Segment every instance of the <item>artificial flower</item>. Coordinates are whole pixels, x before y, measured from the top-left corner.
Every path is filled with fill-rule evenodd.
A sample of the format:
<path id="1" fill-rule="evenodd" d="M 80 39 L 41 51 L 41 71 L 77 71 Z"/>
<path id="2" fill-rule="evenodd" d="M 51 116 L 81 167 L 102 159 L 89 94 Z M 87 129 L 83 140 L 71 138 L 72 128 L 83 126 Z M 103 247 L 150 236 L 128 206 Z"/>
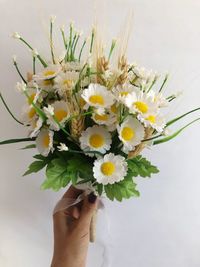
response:
<path id="1" fill-rule="evenodd" d="M 46 157 L 47 157 L 51 150 L 52 153 L 54 149 L 53 146 L 53 135 L 54 135 L 53 131 L 50 130 L 45 128 L 42 128 L 42 129 L 38 135 L 36 139 L 36 146 L 40 154 Z"/>
<path id="2" fill-rule="evenodd" d="M 164 128 L 166 125 L 166 123 L 163 117 L 158 113 L 153 113 L 151 114 L 146 115 L 148 116 L 144 116 L 140 114 L 138 115 L 138 119 L 143 123 L 145 127 L 151 127 L 156 130 L 156 131 L 160 133 L 163 132 Z"/>
<path id="3" fill-rule="evenodd" d="M 84 131 L 83 131 L 79 140 L 80 140 L 80 145 L 83 151 L 96 151 L 101 153 L 105 153 L 106 151 L 110 149 L 111 143 L 112 142 L 111 138 L 111 134 L 102 126 L 100 126 L 94 125 L 93 127 L 89 127 Z M 94 154 L 92 154 L 88 153 L 89 156 L 94 156 Z"/>
<path id="4" fill-rule="evenodd" d="M 153 112 L 156 112 L 158 108 L 157 104 L 155 103 L 153 98 L 152 96 L 142 92 L 143 91 L 138 90 L 134 92 L 133 92 L 130 94 L 128 94 L 124 101 L 125 105 L 129 108 L 130 113 L 135 113 L 144 114 L 146 115 Z"/>
<path id="5" fill-rule="evenodd" d="M 56 101 L 47 107 L 44 107 L 44 111 L 48 119 L 46 123 L 50 125 L 50 129 L 57 131 L 61 130 L 60 129 L 59 123 L 63 127 L 66 121 L 69 117 L 69 110 L 68 105 L 65 101 L 61 100 L 62 101 Z"/>
<path id="6" fill-rule="evenodd" d="M 60 143 L 59 147 L 58 145 L 57 147 L 58 151 L 68 151 L 69 149 L 64 143 Z"/>
<path id="7" fill-rule="evenodd" d="M 90 84 L 88 88 L 83 90 L 82 97 L 86 102 L 89 105 L 86 105 L 86 109 L 87 108 L 90 106 L 97 108 L 100 110 L 105 110 L 103 109 L 111 107 L 114 102 L 114 97 L 112 93 L 105 87 L 101 85 L 97 84 Z M 100 112 L 98 113 L 102 113 L 104 112 Z"/>
<path id="8" fill-rule="evenodd" d="M 103 158 L 100 158 L 95 160 L 93 169 L 94 177 L 100 185 L 101 184 L 105 185 L 109 184 L 113 184 L 117 182 L 119 182 L 124 179 L 127 174 L 128 167 L 127 164 L 126 159 L 120 155 L 115 155 L 112 153 L 108 153 L 110 154 L 106 154 Z"/>
<path id="9" fill-rule="evenodd" d="M 55 79 L 55 87 L 60 96 L 63 96 L 66 92 L 68 90 L 72 90 L 77 81 L 78 81 L 79 77 L 79 73 L 74 71 L 70 71 L 66 72 L 61 72 Z"/>
<path id="10" fill-rule="evenodd" d="M 60 65 L 56 65 L 52 64 L 45 68 L 39 73 L 33 76 L 33 78 L 35 81 L 46 80 L 52 79 L 56 77 L 61 70 L 61 66 Z"/>
<path id="11" fill-rule="evenodd" d="M 128 116 L 124 122 L 119 126 L 117 127 L 119 135 L 119 139 L 122 141 L 123 145 L 123 150 L 126 154 L 127 153 L 130 151 L 134 150 L 135 146 L 141 143 L 141 142 L 144 138 L 145 132 L 144 127 L 137 119 L 132 117 L 133 116 Z"/>

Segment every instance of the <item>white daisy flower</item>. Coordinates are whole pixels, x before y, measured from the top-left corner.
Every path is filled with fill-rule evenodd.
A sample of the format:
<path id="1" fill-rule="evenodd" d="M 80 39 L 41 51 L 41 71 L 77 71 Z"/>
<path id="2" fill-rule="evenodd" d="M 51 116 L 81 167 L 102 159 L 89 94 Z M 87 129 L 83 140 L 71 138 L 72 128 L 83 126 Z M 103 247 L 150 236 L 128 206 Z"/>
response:
<path id="1" fill-rule="evenodd" d="M 59 147 L 58 145 L 57 147 L 58 151 L 68 151 L 69 149 L 64 143 L 60 143 Z"/>
<path id="2" fill-rule="evenodd" d="M 93 151 L 97 151 L 103 153 L 105 153 L 108 149 L 109 151 L 112 142 L 111 137 L 111 135 L 104 127 L 95 125 L 93 127 L 89 127 L 84 131 L 83 131 L 79 140 L 80 140 L 80 145 L 82 150 Z M 89 156 L 94 156 L 94 154 L 92 154 L 88 153 Z"/>
<path id="3" fill-rule="evenodd" d="M 40 154 L 46 157 L 47 157 L 51 150 L 52 153 L 54 149 L 53 146 L 53 137 L 54 133 L 48 129 L 43 128 L 38 135 L 36 139 L 36 146 Z"/>
<path id="4" fill-rule="evenodd" d="M 20 93 L 22 93 L 27 90 L 27 88 L 26 84 L 22 81 L 21 82 L 17 82 L 16 86 L 16 90 Z"/>
<path id="5" fill-rule="evenodd" d="M 83 90 L 82 97 L 87 103 L 86 108 L 85 106 L 86 110 L 89 106 L 92 106 L 99 109 L 100 110 L 104 110 L 102 109 L 109 108 L 114 102 L 114 97 L 112 93 L 105 87 L 101 85 L 97 84 L 90 84 L 88 88 Z M 101 111 L 100 113 L 102 113 Z"/>
<path id="6" fill-rule="evenodd" d="M 127 163 L 124 157 L 117 155 L 117 156 L 112 153 L 108 153 L 110 154 L 107 154 L 102 158 L 95 160 L 93 170 L 95 180 L 96 179 L 99 184 L 107 185 L 108 184 L 113 184 L 117 182 L 119 182 L 124 179 L 127 174 L 128 166 L 127 168 Z"/>
<path id="7" fill-rule="evenodd" d="M 38 134 L 43 124 L 43 120 L 39 117 L 39 118 L 37 117 L 33 117 L 35 118 L 31 121 L 30 126 L 31 131 L 29 135 L 30 137 L 31 138 L 36 137 Z"/>
<path id="8" fill-rule="evenodd" d="M 123 145 L 123 151 L 126 153 L 133 150 L 134 149 L 136 145 L 140 144 L 143 139 L 144 139 L 145 131 L 144 127 L 137 119 L 132 117 L 133 116 L 128 116 L 126 120 L 119 126 L 117 127 L 119 135 L 119 139 L 122 141 Z"/>
<path id="9" fill-rule="evenodd" d="M 112 90 L 117 100 L 120 101 L 124 102 L 125 97 L 127 97 L 127 95 L 133 92 L 134 92 L 135 88 L 134 86 L 129 83 L 127 83 L 123 85 L 119 85 Z"/>
<path id="10" fill-rule="evenodd" d="M 53 115 L 59 123 L 60 123 L 63 127 L 66 121 L 69 117 L 69 109 L 67 103 L 64 101 L 55 101 L 53 104 L 49 105 L 47 106 L 49 107 L 44 107 L 44 111 L 48 119 L 46 123 L 50 125 L 50 129 L 57 131 L 61 130 L 60 129 L 60 128 L 56 121 L 54 120 Z"/>
<path id="11" fill-rule="evenodd" d="M 19 33 L 18 32 L 14 32 L 12 35 L 13 38 L 16 39 L 20 39 L 21 37 Z"/>
<path id="12" fill-rule="evenodd" d="M 153 97 L 153 100 L 159 108 L 169 107 L 167 106 L 169 106 L 169 102 L 168 101 L 163 95 L 160 91 L 160 93 L 156 93 L 155 91 L 151 90 L 149 93 L 149 95 Z"/>
<path id="13" fill-rule="evenodd" d="M 34 107 L 31 105 L 28 104 L 24 106 L 22 112 L 22 122 L 26 125 L 30 125 L 30 123 L 36 119 L 37 114 Z"/>
<path id="14" fill-rule="evenodd" d="M 157 77 L 158 77 L 157 73 L 152 71 L 153 70 L 148 70 L 142 67 L 135 66 L 131 72 L 129 74 L 129 78 L 130 82 L 136 86 L 141 87 L 143 87 L 151 82 Z"/>
<path id="15" fill-rule="evenodd" d="M 143 123 L 145 127 L 149 127 L 150 126 L 158 132 L 160 133 L 163 132 L 165 125 L 166 127 L 166 122 L 163 117 L 159 114 L 149 114 L 146 116 L 142 116 L 140 113 L 138 116 L 138 120 L 139 120 Z"/>
<path id="16" fill-rule="evenodd" d="M 74 61 L 70 62 L 62 63 L 62 67 L 64 71 L 79 71 L 83 68 L 84 64 L 83 62 L 72 62 Z"/>
<path id="17" fill-rule="evenodd" d="M 61 66 L 60 65 L 56 65 L 52 64 L 53 65 L 50 65 L 42 70 L 43 71 L 33 76 L 33 78 L 35 81 L 46 80 L 52 79 L 56 77 L 61 70 Z"/>
<path id="18" fill-rule="evenodd" d="M 104 125 L 108 127 L 106 128 L 110 131 L 112 131 L 116 129 L 117 116 L 111 113 L 106 113 L 101 115 L 97 113 L 93 113 L 92 118 L 98 125 Z"/>
<path id="19" fill-rule="evenodd" d="M 125 105 L 128 107 L 130 112 L 134 114 L 134 113 L 145 114 L 145 115 L 153 112 L 157 111 L 158 107 L 156 103 L 154 101 L 153 97 L 139 90 L 127 95 L 127 96 L 124 101 Z"/>
<path id="20" fill-rule="evenodd" d="M 79 73 L 74 71 L 69 71 L 67 72 L 61 72 L 55 79 L 55 87 L 60 96 L 63 96 L 66 92 L 68 90 L 72 89 L 78 80 L 79 78 Z"/>

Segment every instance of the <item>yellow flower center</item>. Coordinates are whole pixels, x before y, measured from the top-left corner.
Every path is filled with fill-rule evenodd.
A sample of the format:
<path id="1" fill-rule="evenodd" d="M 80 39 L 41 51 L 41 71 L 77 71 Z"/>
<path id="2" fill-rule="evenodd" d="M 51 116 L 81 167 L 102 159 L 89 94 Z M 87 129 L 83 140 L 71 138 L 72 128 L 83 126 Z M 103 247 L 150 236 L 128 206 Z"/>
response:
<path id="1" fill-rule="evenodd" d="M 152 123 L 155 123 L 156 121 L 156 117 L 153 115 L 149 115 L 146 119 Z"/>
<path id="2" fill-rule="evenodd" d="M 128 95 L 128 92 L 124 91 L 122 92 L 120 92 L 120 96 L 123 96 L 121 97 L 126 96 Z"/>
<path id="3" fill-rule="evenodd" d="M 43 83 L 44 86 L 47 86 L 52 85 L 52 81 L 50 80 L 44 80 Z"/>
<path id="4" fill-rule="evenodd" d="M 135 133 L 133 129 L 129 127 L 124 127 L 122 130 L 121 134 L 122 138 L 126 141 L 130 141 L 135 135 Z"/>
<path id="5" fill-rule="evenodd" d="M 59 110 L 55 111 L 55 114 L 54 114 L 56 118 L 59 122 L 62 121 L 66 116 L 67 118 L 68 113 L 64 110 Z"/>
<path id="6" fill-rule="evenodd" d="M 101 115 L 97 114 L 96 113 L 94 117 L 96 120 L 103 121 L 107 121 L 108 119 L 108 115 L 106 114 Z"/>
<path id="7" fill-rule="evenodd" d="M 109 176 L 113 174 L 114 173 L 116 168 L 114 164 L 113 163 L 108 161 L 109 162 L 104 162 L 101 166 L 101 171 L 105 176 Z"/>
<path id="8" fill-rule="evenodd" d="M 50 139 L 49 135 L 47 133 L 43 138 L 43 145 L 46 149 L 47 148 L 49 147 Z"/>
<path id="9" fill-rule="evenodd" d="M 56 72 L 52 70 L 48 70 L 44 72 L 44 76 L 46 77 L 50 76 L 55 75 Z"/>
<path id="10" fill-rule="evenodd" d="M 117 108 L 116 104 L 113 104 L 111 107 L 111 111 L 116 114 L 117 112 Z"/>
<path id="11" fill-rule="evenodd" d="M 73 83 L 73 81 L 68 79 L 67 79 L 63 81 L 63 84 L 68 87 L 71 87 Z"/>
<path id="12" fill-rule="evenodd" d="M 32 93 L 34 94 L 30 95 L 28 101 L 29 105 L 32 103 L 36 95 L 36 93 Z"/>
<path id="13" fill-rule="evenodd" d="M 29 110 L 28 115 L 28 116 L 31 120 L 33 118 L 36 113 L 35 109 L 33 107 Z"/>
<path id="14" fill-rule="evenodd" d="M 142 113 L 146 113 L 148 110 L 148 105 L 146 103 L 139 101 L 138 101 L 134 103 L 134 106 Z"/>
<path id="15" fill-rule="evenodd" d="M 92 95 L 91 97 L 90 95 L 89 101 L 93 104 L 105 105 L 104 104 L 104 100 L 102 96 L 100 95 Z"/>
<path id="16" fill-rule="evenodd" d="M 85 106 L 86 102 L 81 96 L 79 103 L 81 108 L 83 108 Z"/>
<path id="17" fill-rule="evenodd" d="M 104 138 L 102 135 L 97 134 L 93 134 L 93 136 L 92 134 L 89 140 L 89 144 L 93 147 L 95 148 L 99 148 L 105 143 Z"/>

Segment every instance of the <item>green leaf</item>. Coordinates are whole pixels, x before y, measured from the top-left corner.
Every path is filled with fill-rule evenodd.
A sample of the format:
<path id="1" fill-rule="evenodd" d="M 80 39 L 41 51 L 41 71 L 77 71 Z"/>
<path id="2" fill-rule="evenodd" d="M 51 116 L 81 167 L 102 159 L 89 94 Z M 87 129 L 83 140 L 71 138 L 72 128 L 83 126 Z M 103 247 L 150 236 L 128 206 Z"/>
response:
<path id="1" fill-rule="evenodd" d="M 151 177 L 151 174 L 154 174 L 159 172 L 158 168 L 150 163 L 151 162 L 141 156 L 137 156 L 137 157 L 128 160 L 128 167 L 131 172 L 132 176 L 138 177 L 136 176 L 147 177 Z"/>
<path id="2" fill-rule="evenodd" d="M 19 139 L 10 139 L 2 141 L 0 141 L 0 145 L 10 144 L 15 143 L 24 142 L 31 141 L 35 141 L 35 138 L 21 138 Z"/>
<path id="3" fill-rule="evenodd" d="M 121 202 L 123 198 L 128 199 L 131 197 L 139 197 L 140 195 L 139 191 L 136 190 L 136 184 L 133 182 L 131 173 L 130 170 L 124 180 L 118 183 L 112 184 L 113 185 L 109 184 L 104 186 L 106 194 L 109 199 L 113 201 L 115 199 Z"/>
<path id="4" fill-rule="evenodd" d="M 27 171 L 22 175 L 24 176 L 29 175 L 29 174 L 38 172 L 39 171 L 44 168 L 47 163 L 48 162 L 42 161 L 34 161 L 34 162 L 29 165 L 31 166 L 29 166 Z"/>
<path id="5" fill-rule="evenodd" d="M 101 196 L 103 192 L 103 185 L 101 184 L 97 184 L 97 189 L 99 196 Z"/>
<path id="6" fill-rule="evenodd" d="M 31 144 L 31 145 L 26 146 L 20 149 L 23 150 L 29 149 L 36 148 L 36 145 L 35 144 Z"/>
<path id="7" fill-rule="evenodd" d="M 58 159 L 54 159 L 47 165 L 46 174 L 46 179 L 41 186 L 42 189 L 48 189 L 52 188 L 54 191 L 58 191 L 60 188 L 68 186 L 66 185 L 71 181 L 71 177 L 69 172 L 68 171 L 68 164 L 63 159 L 57 158 Z"/>
<path id="8" fill-rule="evenodd" d="M 50 162 L 51 158 L 49 157 L 45 157 L 39 154 L 32 157 L 36 159 L 37 160 L 30 164 L 31 165 L 27 168 L 29 169 L 22 175 L 24 176 L 28 175 L 32 173 L 35 173 L 41 170 L 42 169 Z"/>
<path id="9" fill-rule="evenodd" d="M 73 186 L 77 184 L 79 177 L 82 181 L 80 182 L 86 182 L 90 179 L 91 180 L 93 179 L 92 166 L 91 161 L 89 161 L 87 157 L 76 155 L 78 156 L 74 156 L 74 155 L 70 158 L 65 158 L 63 154 L 63 157 L 57 158 L 52 160 L 48 165 L 46 170 L 46 174 L 47 178 L 46 179 L 42 185 L 42 189 L 48 189 L 52 188 L 54 191 L 58 191 L 61 187 L 66 187 L 69 182 L 72 182 Z"/>

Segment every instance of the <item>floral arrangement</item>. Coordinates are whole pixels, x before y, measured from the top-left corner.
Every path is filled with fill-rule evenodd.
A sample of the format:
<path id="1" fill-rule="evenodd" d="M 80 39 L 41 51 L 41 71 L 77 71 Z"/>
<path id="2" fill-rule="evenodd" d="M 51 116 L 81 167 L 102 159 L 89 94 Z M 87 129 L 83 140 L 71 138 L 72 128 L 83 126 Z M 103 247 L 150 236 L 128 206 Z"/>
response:
<path id="1" fill-rule="evenodd" d="M 158 74 L 140 67 L 136 64 L 130 64 L 127 60 L 125 52 L 116 40 L 112 40 L 110 48 L 107 52 L 98 35 L 97 29 L 92 29 L 91 37 L 81 41 L 81 35 L 74 28 L 73 24 L 70 24 L 68 37 L 63 27 L 61 29 L 61 34 L 64 46 L 64 54 L 59 57 L 55 55 L 55 48 L 53 40 L 53 30 L 54 20 L 53 16 L 50 20 L 50 44 L 51 60 L 47 61 L 25 40 L 16 32 L 12 36 L 25 44 L 32 53 L 33 70 L 24 77 L 17 62 L 16 57 L 13 58 L 14 65 L 22 81 L 17 84 L 17 89 L 25 98 L 22 120 L 18 120 L 12 113 L 1 94 L 1 99 L 8 111 L 14 119 L 28 129 L 28 137 L 3 141 L 0 144 L 7 144 L 21 142 L 32 142 L 23 149 L 37 148 L 39 153 L 34 156 L 35 161 L 31 164 L 24 175 L 35 173 L 46 167 L 46 178 L 42 185 L 42 189 L 52 189 L 56 191 L 70 183 L 76 186 L 85 186 L 100 196 L 104 194 L 111 200 L 119 200 L 126 199 L 139 196 L 134 177 L 149 177 L 153 174 L 158 173 L 158 169 L 140 154 L 143 150 L 168 141 L 174 138 L 187 127 L 200 118 L 194 120 L 172 134 L 167 128 L 187 115 L 200 109 L 199 108 L 192 110 L 169 121 L 166 120 L 165 110 L 169 108 L 172 102 L 177 98 L 177 94 L 166 96 L 163 91 L 168 79 L 168 74 L 163 79 Z"/>

